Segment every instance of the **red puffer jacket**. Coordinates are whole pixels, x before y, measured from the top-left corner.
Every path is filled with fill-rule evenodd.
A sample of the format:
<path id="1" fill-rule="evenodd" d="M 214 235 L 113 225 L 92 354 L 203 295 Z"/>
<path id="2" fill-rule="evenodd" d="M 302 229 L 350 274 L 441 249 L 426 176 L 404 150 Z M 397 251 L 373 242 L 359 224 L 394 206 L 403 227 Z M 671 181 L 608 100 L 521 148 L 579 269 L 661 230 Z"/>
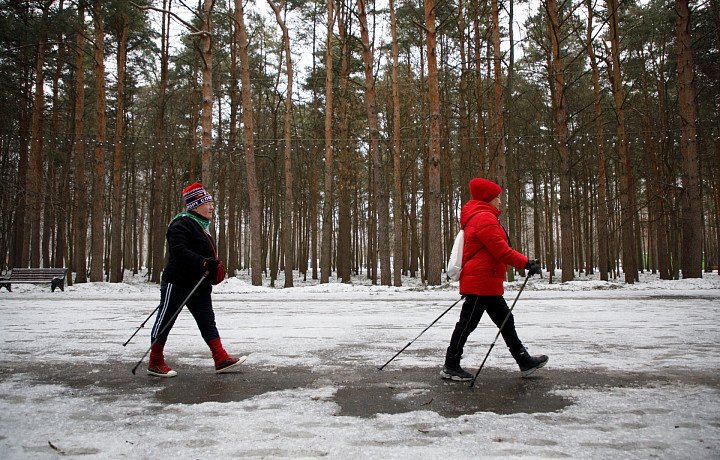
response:
<path id="1" fill-rule="evenodd" d="M 528 261 L 527 257 L 509 247 L 507 235 L 497 218 L 502 212 L 486 202 L 478 200 L 470 200 L 462 209 L 460 222 L 464 229 L 463 259 L 464 263 L 460 278 L 460 295 L 479 295 L 494 296 L 503 295 L 504 291 L 503 283 L 506 276 L 507 264 L 519 269 L 524 268 Z"/>

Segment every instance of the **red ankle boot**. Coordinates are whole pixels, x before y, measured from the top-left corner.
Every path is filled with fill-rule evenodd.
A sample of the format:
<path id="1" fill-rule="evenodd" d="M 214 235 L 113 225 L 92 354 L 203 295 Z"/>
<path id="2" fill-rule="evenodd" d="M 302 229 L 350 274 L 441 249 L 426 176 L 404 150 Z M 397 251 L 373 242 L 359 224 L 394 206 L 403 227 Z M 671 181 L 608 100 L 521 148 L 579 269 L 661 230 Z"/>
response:
<path id="1" fill-rule="evenodd" d="M 238 358 L 229 356 L 221 344 L 221 340 L 219 337 L 208 342 L 208 346 L 210 347 L 215 364 L 216 373 L 222 373 L 227 372 L 243 363 L 247 358 L 247 356 L 242 356 Z"/>
<path id="2" fill-rule="evenodd" d="M 160 344 L 156 343 L 151 346 L 151 351 L 149 361 L 149 365 L 147 370 L 147 374 L 159 377 L 163 377 L 167 378 L 176 376 L 177 372 L 169 368 L 164 361 L 164 354 L 163 352 L 165 344 Z"/>

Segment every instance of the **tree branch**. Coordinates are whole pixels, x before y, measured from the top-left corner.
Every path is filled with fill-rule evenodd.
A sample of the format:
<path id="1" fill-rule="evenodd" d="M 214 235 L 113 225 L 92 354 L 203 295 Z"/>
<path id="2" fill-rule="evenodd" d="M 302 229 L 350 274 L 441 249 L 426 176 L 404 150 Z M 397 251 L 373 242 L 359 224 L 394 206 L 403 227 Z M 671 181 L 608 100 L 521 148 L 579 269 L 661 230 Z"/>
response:
<path id="1" fill-rule="evenodd" d="M 145 11 L 150 10 L 162 13 L 167 14 L 172 17 L 192 31 L 190 35 L 211 36 L 212 38 L 212 34 L 209 31 L 201 30 L 192 25 L 181 18 L 176 14 L 170 11 L 155 7 L 151 6 L 146 6 L 138 5 L 131 1 L 130 0 L 130 5 L 140 10 L 144 10 Z"/>

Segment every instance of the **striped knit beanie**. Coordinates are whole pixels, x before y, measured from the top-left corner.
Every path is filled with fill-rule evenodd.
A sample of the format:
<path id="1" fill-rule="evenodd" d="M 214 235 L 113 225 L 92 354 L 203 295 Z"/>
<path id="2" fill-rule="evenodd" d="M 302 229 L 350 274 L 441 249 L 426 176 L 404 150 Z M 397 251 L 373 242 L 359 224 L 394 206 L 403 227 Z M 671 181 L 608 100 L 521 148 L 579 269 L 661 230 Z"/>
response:
<path id="1" fill-rule="evenodd" d="M 213 201 L 212 197 L 204 188 L 202 184 L 198 183 L 194 183 L 183 190 L 183 197 L 186 204 L 187 210 L 193 209 L 207 202 Z"/>

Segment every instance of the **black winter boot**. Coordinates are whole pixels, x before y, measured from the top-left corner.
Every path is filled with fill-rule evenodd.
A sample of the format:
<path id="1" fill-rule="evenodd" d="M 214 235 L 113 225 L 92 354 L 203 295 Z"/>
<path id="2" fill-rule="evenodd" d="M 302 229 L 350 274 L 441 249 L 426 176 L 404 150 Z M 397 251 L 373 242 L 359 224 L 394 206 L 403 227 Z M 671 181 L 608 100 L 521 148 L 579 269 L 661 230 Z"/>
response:
<path id="1" fill-rule="evenodd" d="M 547 364 L 549 358 L 545 355 L 534 357 L 529 354 L 525 347 L 514 350 L 510 350 L 513 357 L 520 367 L 522 378 L 527 377 L 537 370 L 543 367 Z"/>
<path id="2" fill-rule="evenodd" d="M 468 381 L 472 380 L 472 375 L 464 370 L 458 365 L 457 367 L 448 367 L 446 364 L 441 371 L 440 375 L 444 379 L 452 380 L 457 381 Z"/>

